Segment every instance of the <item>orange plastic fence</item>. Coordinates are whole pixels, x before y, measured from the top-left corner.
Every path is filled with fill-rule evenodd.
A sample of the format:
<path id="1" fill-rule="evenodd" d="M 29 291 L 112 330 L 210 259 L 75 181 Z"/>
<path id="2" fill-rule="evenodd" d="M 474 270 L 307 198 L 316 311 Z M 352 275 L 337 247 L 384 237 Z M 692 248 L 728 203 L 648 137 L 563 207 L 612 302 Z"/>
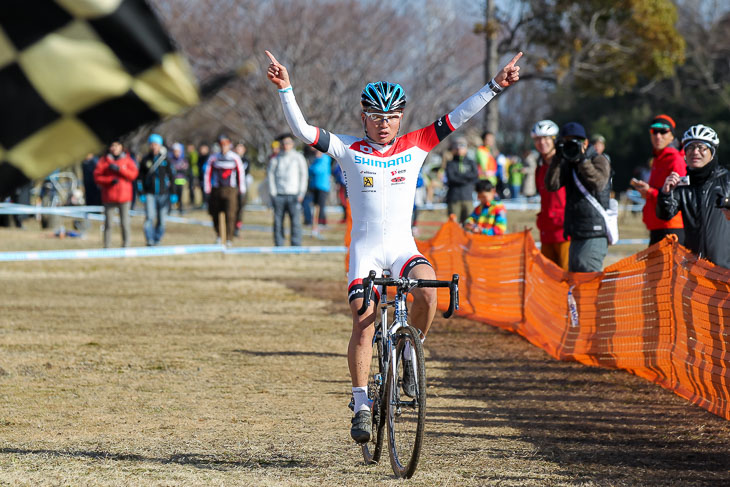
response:
<path id="1" fill-rule="evenodd" d="M 439 279 L 450 279 L 452 273 L 460 273 L 460 315 L 516 332 L 557 359 L 577 361 L 589 365 L 623 369 L 654 382 L 719 416 L 730 419 L 730 271 L 697 258 L 674 240 L 668 239 L 606 268 L 602 273 L 568 274 L 541 255 L 529 232 L 492 237 L 468 234 L 454 221 L 445 223 L 431 240 L 418 242 L 419 249 L 433 265 Z M 577 305 L 578 321 L 572 324 L 568 310 L 568 293 L 571 289 Z M 448 290 L 440 289 L 439 306 L 448 304 Z"/>

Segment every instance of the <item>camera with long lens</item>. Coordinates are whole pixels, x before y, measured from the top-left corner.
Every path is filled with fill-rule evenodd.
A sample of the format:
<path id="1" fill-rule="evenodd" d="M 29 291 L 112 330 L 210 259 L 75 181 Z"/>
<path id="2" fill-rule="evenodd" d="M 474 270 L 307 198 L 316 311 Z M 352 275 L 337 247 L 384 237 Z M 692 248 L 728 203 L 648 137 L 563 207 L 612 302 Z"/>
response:
<path id="1" fill-rule="evenodd" d="M 730 196 L 722 195 L 718 195 L 716 202 L 716 207 L 720 209 L 725 209 L 730 210 Z"/>
<path id="2" fill-rule="evenodd" d="M 582 141 L 574 139 L 560 139 L 556 145 L 556 154 L 561 158 L 571 163 L 576 163 L 583 159 L 583 152 L 582 150 L 583 146 Z"/>

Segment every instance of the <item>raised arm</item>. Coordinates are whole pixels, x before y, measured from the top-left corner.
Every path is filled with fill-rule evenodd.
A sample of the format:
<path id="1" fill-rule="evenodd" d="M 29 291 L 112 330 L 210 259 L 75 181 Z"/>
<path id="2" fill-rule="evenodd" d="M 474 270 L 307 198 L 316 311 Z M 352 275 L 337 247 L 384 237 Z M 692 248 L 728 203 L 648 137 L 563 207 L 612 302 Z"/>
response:
<path id="1" fill-rule="evenodd" d="M 513 57 L 511 61 L 498 72 L 495 77 L 477 92 L 471 96 L 462 103 L 448 115 L 451 127 L 455 130 L 457 129 L 482 109 L 489 101 L 508 87 L 513 85 L 519 81 L 519 73 L 520 67 L 516 65 L 517 61 L 522 57 L 523 53 L 521 51 Z"/>
<path id="2" fill-rule="evenodd" d="M 285 116 L 292 131 L 295 136 L 310 145 L 318 141 L 320 132 L 318 128 L 310 125 L 306 121 L 297 103 L 293 93 L 287 69 L 267 50 L 265 52 L 270 61 L 267 71 L 267 77 L 278 89 Z M 327 151 L 326 147 L 323 152 Z"/>

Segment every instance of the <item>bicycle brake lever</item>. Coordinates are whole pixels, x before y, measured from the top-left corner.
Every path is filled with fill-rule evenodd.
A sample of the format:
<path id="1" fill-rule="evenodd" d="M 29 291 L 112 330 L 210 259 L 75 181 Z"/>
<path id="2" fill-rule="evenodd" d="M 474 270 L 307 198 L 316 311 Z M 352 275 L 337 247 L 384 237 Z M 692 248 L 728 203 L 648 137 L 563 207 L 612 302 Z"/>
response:
<path id="1" fill-rule="evenodd" d="M 363 303 L 361 307 L 358 311 L 358 315 L 363 315 L 370 306 L 371 297 L 373 289 L 373 282 L 376 276 L 375 270 L 370 270 L 368 277 L 363 279 L 364 296 Z"/>

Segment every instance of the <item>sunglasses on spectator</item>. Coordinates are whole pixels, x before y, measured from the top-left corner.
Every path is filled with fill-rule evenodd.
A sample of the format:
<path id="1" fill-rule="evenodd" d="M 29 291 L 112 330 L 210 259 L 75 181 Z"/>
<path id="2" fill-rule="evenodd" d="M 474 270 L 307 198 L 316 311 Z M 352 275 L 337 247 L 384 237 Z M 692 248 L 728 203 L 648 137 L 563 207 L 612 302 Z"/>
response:
<path id="1" fill-rule="evenodd" d="M 651 134 L 656 135 L 656 134 L 660 134 L 664 135 L 671 131 L 669 129 L 665 129 L 653 128 L 651 129 L 650 130 Z"/>
<path id="2" fill-rule="evenodd" d="M 364 112 L 367 117 L 374 123 L 380 123 L 384 121 L 389 124 L 394 122 L 402 117 L 402 113 L 389 113 L 391 114 L 368 112 Z"/>

